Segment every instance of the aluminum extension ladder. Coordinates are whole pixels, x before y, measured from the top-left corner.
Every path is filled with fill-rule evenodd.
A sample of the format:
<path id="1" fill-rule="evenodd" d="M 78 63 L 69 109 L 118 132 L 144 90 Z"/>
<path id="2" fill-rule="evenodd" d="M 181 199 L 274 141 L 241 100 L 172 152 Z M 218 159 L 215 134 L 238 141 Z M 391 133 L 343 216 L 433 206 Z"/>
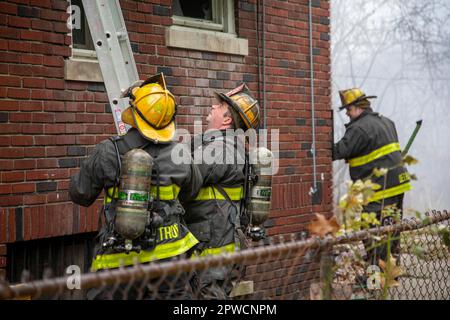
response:
<path id="1" fill-rule="evenodd" d="M 119 0 L 82 0 L 83 5 L 102 74 L 111 108 L 116 128 L 119 135 L 124 135 L 130 126 L 124 124 L 121 118 L 122 111 L 128 106 L 128 98 L 120 98 L 121 92 L 130 87 L 139 77 L 120 5 Z"/>

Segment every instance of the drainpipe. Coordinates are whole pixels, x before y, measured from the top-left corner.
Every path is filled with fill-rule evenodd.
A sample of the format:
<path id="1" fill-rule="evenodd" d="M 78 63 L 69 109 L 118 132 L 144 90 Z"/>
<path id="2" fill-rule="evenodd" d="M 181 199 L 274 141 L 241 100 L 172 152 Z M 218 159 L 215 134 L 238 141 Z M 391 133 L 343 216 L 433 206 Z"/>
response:
<path id="1" fill-rule="evenodd" d="M 265 28 L 266 30 L 265 21 L 265 1 L 263 0 L 261 1 L 262 5 L 262 55 L 263 69 L 262 73 L 263 83 L 263 111 L 264 109 L 263 116 L 263 129 L 267 129 L 267 111 L 266 98 L 266 94 L 265 63 Z"/>
<path id="2" fill-rule="evenodd" d="M 316 146 L 315 123 L 315 101 L 314 88 L 315 90 L 314 83 L 314 65 L 313 46 L 312 13 L 312 0 L 309 0 L 309 35 L 310 57 L 310 77 L 311 99 L 311 110 L 312 132 L 312 139 L 311 152 L 313 159 L 313 185 L 310 190 L 309 194 L 314 197 L 318 190 L 317 186 L 317 182 L 316 175 L 317 177 L 316 154 Z"/>
<path id="3" fill-rule="evenodd" d="M 266 98 L 266 91 L 265 68 L 265 5 L 264 0 L 261 0 L 256 3 L 255 17 L 256 19 L 256 41 L 257 53 L 258 75 L 258 101 L 261 108 L 262 114 L 263 112 L 261 128 L 266 130 L 267 125 Z"/>

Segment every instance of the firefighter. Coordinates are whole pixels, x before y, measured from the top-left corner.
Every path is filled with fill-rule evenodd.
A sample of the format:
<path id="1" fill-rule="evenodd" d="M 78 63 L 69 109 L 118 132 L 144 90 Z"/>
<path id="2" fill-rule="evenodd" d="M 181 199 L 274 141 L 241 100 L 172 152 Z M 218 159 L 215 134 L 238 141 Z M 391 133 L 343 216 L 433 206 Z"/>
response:
<path id="1" fill-rule="evenodd" d="M 142 263 L 171 259 L 185 255 L 198 241 L 187 228 L 183 220 L 184 210 L 180 203 L 180 199 L 188 199 L 195 196 L 201 187 L 201 178 L 198 168 L 191 164 L 174 164 L 171 159 L 171 152 L 175 144 L 172 140 L 175 134 L 175 123 L 176 105 L 174 97 L 166 87 L 164 76 L 160 74 L 128 89 L 124 95 L 130 96 L 130 105 L 122 114 L 122 120 L 132 128 L 123 136 L 101 141 L 82 164 L 79 172 L 71 178 L 69 193 L 73 202 L 86 207 L 90 206 L 105 189 L 105 194 L 103 210 L 107 222 L 102 228 L 92 265 L 93 270 L 111 269 L 134 264 L 136 260 Z M 127 152 L 133 149 L 142 149 L 153 157 L 150 193 L 153 198 L 153 209 L 155 213 L 150 230 L 155 239 L 153 247 L 137 252 L 120 252 L 107 246 L 108 242 L 114 240 L 109 223 L 115 219 L 112 205 L 117 199 L 117 179 L 120 169 L 118 154 L 122 160 Z M 186 279 L 180 278 L 178 280 L 168 279 L 159 286 L 159 298 L 185 298 L 185 287 Z M 121 298 L 119 290 L 115 290 L 113 296 L 109 290 L 91 290 L 88 294 L 89 299 Z M 135 285 L 127 292 L 128 298 L 132 299 L 143 293 L 143 298 L 149 298 L 151 293 L 144 283 L 139 291 Z"/>
<path id="2" fill-rule="evenodd" d="M 383 225 L 393 224 L 393 216 L 382 217 L 383 208 L 394 205 L 398 209 L 402 210 L 404 193 L 411 189 L 410 182 L 410 177 L 406 169 L 402 164 L 401 151 L 394 122 L 387 118 L 373 111 L 369 99 L 373 99 L 377 96 L 366 96 L 364 92 L 357 88 L 339 91 L 342 106 L 338 110 L 346 110 L 346 115 L 350 118 L 350 122 L 345 125 L 346 129 L 344 137 L 333 146 L 333 160 L 345 159 L 349 166 L 350 176 L 353 181 L 370 178 L 373 182 L 381 186 L 381 189 L 377 190 L 370 203 L 363 208 L 363 212 L 374 212 Z M 377 257 L 385 260 L 386 251 L 384 246 L 369 253 L 369 259 L 374 264 L 378 264 Z M 379 169 L 383 168 L 388 169 L 387 175 L 378 177 L 372 173 L 375 168 Z M 399 247 L 399 240 L 392 242 L 392 253 L 398 253 Z"/>
<path id="3" fill-rule="evenodd" d="M 203 156 L 202 163 L 198 165 L 203 179 L 203 185 L 195 200 L 182 203 L 186 210 L 186 221 L 189 228 L 200 242 L 195 255 L 204 256 L 233 252 L 244 245 L 245 237 L 240 225 L 240 203 L 243 197 L 245 149 L 242 137 L 235 133 L 236 128 L 244 130 L 258 128 L 260 115 L 258 103 L 251 95 L 246 85 L 242 84 L 226 94 L 216 93 L 219 101 L 212 106 L 206 119 L 207 129 L 202 137 L 194 137 L 202 139 L 202 145 L 194 150 L 194 162 L 198 151 Z M 243 270 L 230 266 L 223 266 L 201 271 L 195 279 L 193 287 L 195 296 L 202 299 L 226 299 L 231 290 L 231 273 L 238 277 Z"/>

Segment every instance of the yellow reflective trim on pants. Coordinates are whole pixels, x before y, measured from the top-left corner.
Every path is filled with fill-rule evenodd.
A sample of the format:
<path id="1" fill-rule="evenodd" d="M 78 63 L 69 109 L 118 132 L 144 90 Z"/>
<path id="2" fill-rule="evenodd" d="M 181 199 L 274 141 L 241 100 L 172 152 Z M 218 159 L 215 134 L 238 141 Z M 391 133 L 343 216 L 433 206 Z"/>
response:
<path id="1" fill-rule="evenodd" d="M 375 150 L 369 154 L 367 155 L 355 158 L 349 160 L 349 166 L 352 167 L 356 167 L 364 165 L 393 152 L 400 151 L 400 144 L 398 143 L 392 143 Z"/>
<path id="2" fill-rule="evenodd" d="M 225 253 L 232 253 L 236 251 L 238 247 L 237 247 L 235 243 L 231 243 L 229 244 L 221 247 L 215 248 L 208 248 L 204 249 L 199 253 L 194 253 L 192 257 L 192 258 L 201 257 L 212 255 L 219 255 Z"/>
<path id="3" fill-rule="evenodd" d="M 177 199 L 179 191 L 180 191 L 180 187 L 174 184 L 167 186 L 161 186 L 159 187 L 160 191 L 160 200 L 172 200 Z M 150 189 L 150 193 L 156 200 L 157 192 L 157 186 L 152 185 Z"/>
<path id="4" fill-rule="evenodd" d="M 199 201 L 214 200 L 214 199 L 221 200 L 227 200 L 223 195 L 217 188 L 213 187 L 204 187 L 206 188 L 201 188 L 196 198 L 195 197 L 195 201 Z M 243 195 L 243 187 L 238 187 L 234 188 L 223 188 L 223 189 L 228 196 L 229 196 L 232 201 L 238 201 L 242 199 Z"/>
<path id="5" fill-rule="evenodd" d="M 185 253 L 199 242 L 191 232 L 188 232 L 184 238 L 176 241 L 157 245 L 152 251 L 142 251 L 139 253 L 136 252 L 111 254 L 97 255 L 92 264 L 91 270 L 94 271 L 101 269 L 106 269 L 117 268 L 121 266 L 127 266 L 132 265 L 136 262 L 141 263 L 147 263 L 152 261 L 164 259 L 176 256 Z"/>
<path id="6" fill-rule="evenodd" d="M 161 186 L 159 187 L 160 191 L 160 200 L 166 201 L 170 200 L 174 200 L 178 198 L 179 190 L 180 192 L 180 188 L 177 184 L 174 184 L 166 186 Z M 108 189 L 104 199 L 104 204 L 110 203 L 112 199 L 111 200 L 114 187 L 112 187 Z M 157 192 L 157 187 L 152 185 L 150 188 L 150 193 L 152 197 L 156 198 Z M 118 188 L 116 188 L 116 190 L 114 194 L 114 198 L 118 198 Z"/>
<path id="7" fill-rule="evenodd" d="M 378 201 L 385 198 L 389 198 L 406 192 L 410 190 L 412 188 L 409 182 L 404 184 L 403 184 L 384 190 L 375 193 L 375 194 L 370 200 L 370 202 Z"/>

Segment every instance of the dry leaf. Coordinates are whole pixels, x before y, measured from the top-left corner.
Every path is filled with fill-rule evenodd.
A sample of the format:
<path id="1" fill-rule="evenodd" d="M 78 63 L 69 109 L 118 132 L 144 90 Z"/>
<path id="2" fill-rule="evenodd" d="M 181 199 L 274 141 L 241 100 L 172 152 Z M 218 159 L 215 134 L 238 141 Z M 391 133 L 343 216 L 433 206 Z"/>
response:
<path id="1" fill-rule="evenodd" d="M 319 235 L 317 236 L 323 237 L 330 233 L 333 235 L 337 233 L 340 229 L 340 225 L 339 225 L 335 216 L 334 216 L 329 220 L 327 220 L 325 216 L 321 214 L 316 214 L 317 220 L 318 221 L 313 221 L 308 227 L 309 231 L 314 235 Z"/>
<path id="2" fill-rule="evenodd" d="M 399 284 L 397 280 L 396 279 L 403 274 L 403 270 L 398 266 L 397 265 L 396 259 L 391 256 L 388 263 L 380 259 L 379 261 L 379 265 L 380 267 L 383 271 L 383 275 L 381 278 L 381 285 L 383 288 L 386 284 L 388 288 L 390 287 L 399 286 Z"/>

